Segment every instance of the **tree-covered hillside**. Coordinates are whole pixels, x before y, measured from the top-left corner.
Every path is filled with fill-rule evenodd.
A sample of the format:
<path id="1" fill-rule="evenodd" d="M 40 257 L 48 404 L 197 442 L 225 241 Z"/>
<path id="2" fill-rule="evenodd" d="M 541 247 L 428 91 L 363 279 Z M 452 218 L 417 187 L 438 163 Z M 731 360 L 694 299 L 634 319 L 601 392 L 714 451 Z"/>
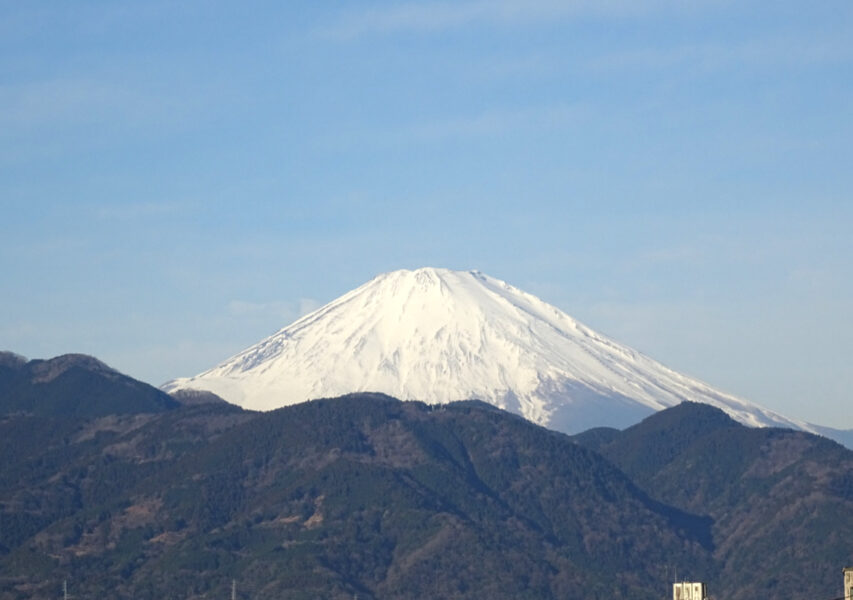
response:
<path id="1" fill-rule="evenodd" d="M 58 580 L 72 580 L 76 597 L 99 597 L 109 593 L 135 598 L 217 597 L 233 578 L 251 598 L 465 598 L 484 595 L 494 598 L 602 597 L 617 593 L 656 598 L 672 560 L 710 570 L 708 521 L 652 501 L 605 459 L 559 435 L 477 402 L 435 408 L 370 394 L 307 403 L 266 414 L 247 413 L 217 404 L 192 406 L 157 415 L 133 415 L 90 421 L 14 415 L 3 420 L 1 433 L 15 431 L 23 452 L 11 453 L 1 480 L 4 555 L 0 561 L 0 598 L 54 597 Z"/>
<path id="2" fill-rule="evenodd" d="M 0 357 L 0 458 L 0 600 L 57 598 L 65 579 L 74 598 L 224 598 L 236 579 L 239 598 L 360 598 L 389 599 L 452 598 L 534 599 L 666 596 L 673 575 L 706 581 L 714 597 L 741 600 L 764 593 L 821 600 L 838 596 L 840 568 L 853 561 L 853 452 L 820 437 L 789 431 L 748 429 L 706 405 L 686 404 L 661 412 L 626 430 L 596 429 L 571 439 L 477 401 L 430 406 L 367 393 L 316 401 L 265 413 L 248 412 L 206 396 L 187 396 L 177 402 L 86 357 L 73 356 L 48 364 L 31 364 L 8 354 Z"/>
<path id="3" fill-rule="evenodd" d="M 601 452 L 658 501 L 713 518 L 714 558 L 720 570 L 711 582 L 720 595 L 733 600 L 747 600 L 765 594 L 795 597 L 830 598 L 839 596 L 841 567 L 853 564 L 853 452 L 830 440 L 802 432 L 778 429 L 751 429 L 736 423 L 721 411 L 703 404 L 686 403 L 656 414 L 616 435 L 581 435 L 575 439 Z"/>

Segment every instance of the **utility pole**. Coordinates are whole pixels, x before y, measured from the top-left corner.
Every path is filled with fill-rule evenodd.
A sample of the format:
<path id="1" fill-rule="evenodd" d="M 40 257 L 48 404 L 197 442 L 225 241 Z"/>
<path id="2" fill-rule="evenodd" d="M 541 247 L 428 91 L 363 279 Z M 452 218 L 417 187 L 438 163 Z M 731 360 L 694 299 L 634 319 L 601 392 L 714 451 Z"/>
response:
<path id="1" fill-rule="evenodd" d="M 63 600 L 68 600 L 67 580 L 66 578 L 63 582 Z"/>
<path id="2" fill-rule="evenodd" d="M 232 583 L 231 600 L 235 600 L 237 599 L 236 592 L 236 579 L 232 579 Z"/>

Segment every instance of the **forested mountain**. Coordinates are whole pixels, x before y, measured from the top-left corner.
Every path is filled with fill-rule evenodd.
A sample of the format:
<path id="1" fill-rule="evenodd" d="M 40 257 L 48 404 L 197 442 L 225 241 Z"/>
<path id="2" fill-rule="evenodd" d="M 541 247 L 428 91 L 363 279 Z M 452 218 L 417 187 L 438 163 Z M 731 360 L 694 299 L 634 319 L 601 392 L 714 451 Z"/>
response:
<path id="1" fill-rule="evenodd" d="M 708 515 L 713 520 L 714 558 L 720 572 L 712 579 L 713 588 L 727 598 L 747 600 L 766 593 L 817 598 L 837 596 L 839 568 L 853 564 L 853 452 L 830 440 L 802 432 L 779 429 L 756 429 L 743 427 L 718 410 L 703 404 L 686 403 L 654 415 L 625 431 L 595 430 L 575 437 L 580 443 L 595 449 L 621 468 L 635 483 L 659 501 L 696 514 Z"/>
<path id="2" fill-rule="evenodd" d="M 655 599 L 668 595 L 672 574 L 707 581 L 715 598 L 745 598 L 761 586 L 764 592 L 819 600 L 837 597 L 839 568 L 851 561 L 851 452 L 827 440 L 803 433 L 745 428 L 706 406 L 686 404 L 664 411 L 625 431 L 595 430 L 572 439 L 480 402 L 427 405 L 369 393 L 316 401 L 257 414 L 209 398 L 167 406 L 152 402 L 144 386 L 135 397 L 127 388 L 115 414 L 90 414 L 85 394 L 56 400 L 59 411 L 4 409 L 0 424 L 0 599 L 57 598 L 65 579 L 74 598 L 225 598 L 236 579 L 239 598 L 601 598 L 616 595 Z"/>
<path id="3" fill-rule="evenodd" d="M 74 580 L 79 596 L 97 597 L 110 591 L 134 598 L 161 597 L 167 593 L 209 598 L 235 577 L 253 598 L 304 597 L 448 598 L 487 595 L 494 598 L 602 597 L 615 591 L 641 597 L 655 597 L 670 557 L 708 567 L 708 521 L 652 501 L 608 462 L 564 437 L 476 402 L 437 408 L 377 396 L 361 395 L 300 405 L 265 414 L 246 413 L 225 405 L 200 405 L 160 414 L 73 422 L 23 416 L 6 418 L 0 433 L 18 432 L 2 481 L 5 556 L 1 560 L 3 597 L 49 597 L 62 577 Z M 56 442 L 22 447 L 27 438 Z"/>
<path id="4" fill-rule="evenodd" d="M 154 387 L 121 374 L 93 357 L 80 354 L 69 354 L 45 360 L 28 360 L 9 352 L 0 352 L 0 414 L 15 413 L 50 416 L 74 416 L 91 417 L 130 413 L 153 413 L 172 409 L 180 405 L 175 399 Z"/>

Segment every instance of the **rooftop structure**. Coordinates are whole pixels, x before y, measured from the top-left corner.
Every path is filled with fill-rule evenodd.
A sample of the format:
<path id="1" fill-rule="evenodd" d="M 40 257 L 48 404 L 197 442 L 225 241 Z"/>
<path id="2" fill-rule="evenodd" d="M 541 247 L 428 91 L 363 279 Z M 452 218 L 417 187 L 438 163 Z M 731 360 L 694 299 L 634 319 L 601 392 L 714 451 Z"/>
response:
<path id="1" fill-rule="evenodd" d="M 673 584 L 673 600 L 706 600 L 707 598 L 706 584 L 699 582 L 678 582 Z"/>

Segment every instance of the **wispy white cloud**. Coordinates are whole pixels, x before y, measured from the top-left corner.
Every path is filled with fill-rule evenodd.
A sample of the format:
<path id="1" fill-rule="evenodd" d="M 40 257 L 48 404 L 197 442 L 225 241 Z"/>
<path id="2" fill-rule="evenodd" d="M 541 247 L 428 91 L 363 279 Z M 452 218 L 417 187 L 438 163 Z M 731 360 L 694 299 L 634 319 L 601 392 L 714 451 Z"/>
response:
<path id="1" fill-rule="evenodd" d="M 167 88 L 164 84 L 152 84 L 98 75 L 92 76 L 72 76 L 47 79 L 0 83 L 0 163 L 18 162 L 60 155 L 110 143 L 120 136 L 131 139 L 181 131 L 209 117 L 210 111 L 205 95 L 210 91 Z"/>
<path id="2" fill-rule="evenodd" d="M 659 48 L 639 48 L 601 56 L 587 61 L 586 67 L 596 70 L 629 70 L 640 69 L 651 70 L 683 67 L 715 69 L 737 65 L 749 67 L 807 67 L 823 63 L 848 62 L 853 60 L 853 47 L 845 40 L 815 39 L 772 38 L 747 40 L 742 42 L 693 44 Z"/>
<path id="3" fill-rule="evenodd" d="M 586 106 L 569 104 L 555 104 L 550 105 L 515 108 L 495 108 L 472 114 L 440 118 L 402 125 L 396 128 L 390 128 L 343 132 L 336 132 L 334 137 L 321 139 L 318 143 L 325 148 L 348 149 L 354 146 L 395 147 L 413 144 L 427 144 L 495 137 L 510 133 L 547 131 L 566 128 L 584 118 L 588 110 Z"/>
<path id="4" fill-rule="evenodd" d="M 680 2 L 673 0 L 473 0 L 464 2 L 424 2 L 399 4 L 343 13 L 337 21 L 321 30 L 320 34 L 326 37 L 342 40 L 357 38 L 365 35 L 407 32 L 438 32 L 473 25 L 509 25 L 531 23 L 585 16 L 628 17 L 663 8 L 673 8 L 697 4 Z"/>
<path id="5" fill-rule="evenodd" d="M 578 119 L 582 111 L 581 107 L 564 104 L 528 107 L 516 109 L 493 109 L 468 116 L 455 117 L 418 124 L 402 128 L 389 137 L 393 138 L 423 142 L 438 141 L 455 138 L 465 138 L 486 137 L 519 130 L 539 130 L 563 127 Z"/>
<path id="6" fill-rule="evenodd" d="M 17 163 L 35 158 L 60 155 L 70 152 L 79 152 L 80 148 L 96 146 L 111 135 L 143 130 L 157 131 L 156 126 L 178 126 L 190 112 L 190 107 L 173 97 L 144 91 L 120 83 L 88 78 L 62 78 L 50 80 L 30 81 L 0 84 L 0 163 Z"/>
<path id="7" fill-rule="evenodd" d="M 506 57 L 478 64 L 476 69 L 471 69 L 469 64 L 460 65 L 460 70 L 464 69 L 464 76 L 470 78 L 500 80 L 507 80 L 511 79 L 517 81 L 521 78 L 532 78 L 553 75 L 564 68 L 562 62 L 554 57 L 541 54 L 533 55 Z"/>
<path id="8" fill-rule="evenodd" d="M 129 28 L 137 28 L 143 25 L 161 26 L 165 20 L 174 20 L 187 17 L 194 18 L 209 14 L 211 10 L 209 3 L 202 0 L 187 0 L 178 4 L 168 0 L 151 0 L 144 2 L 90 2 L 84 1 L 71 3 L 59 2 L 52 3 L 40 2 L 15 3 L 14 7 L 7 3 L 8 11 L 4 6 L 0 27 L 0 38 L 6 40 L 30 39 L 34 33 L 56 25 L 61 25 L 65 30 L 79 33 L 81 38 L 125 31 Z"/>
<path id="9" fill-rule="evenodd" d="M 320 302 L 310 298 L 301 298 L 295 301 L 285 302 L 278 301 L 262 302 L 254 302 L 236 299 L 229 302 L 227 307 L 229 314 L 238 318 L 271 320 L 276 321 L 278 327 L 284 326 L 297 319 L 319 308 Z"/>
<path id="10" fill-rule="evenodd" d="M 6 127 L 27 128 L 43 126 L 71 125 L 106 120 L 121 120 L 127 124 L 136 123 L 142 117 L 150 116 L 153 111 L 161 115 L 177 111 L 184 113 L 189 108 L 170 94 L 156 94 L 143 91 L 121 83 L 88 78 L 65 78 L 0 85 L 0 125 Z"/>
<path id="11" fill-rule="evenodd" d="M 176 202 L 142 202 L 104 205 L 93 208 L 95 218 L 112 221 L 136 221 L 141 219 L 171 216 L 185 212 L 194 206 L 189 202 L 180 201 Z"/>

